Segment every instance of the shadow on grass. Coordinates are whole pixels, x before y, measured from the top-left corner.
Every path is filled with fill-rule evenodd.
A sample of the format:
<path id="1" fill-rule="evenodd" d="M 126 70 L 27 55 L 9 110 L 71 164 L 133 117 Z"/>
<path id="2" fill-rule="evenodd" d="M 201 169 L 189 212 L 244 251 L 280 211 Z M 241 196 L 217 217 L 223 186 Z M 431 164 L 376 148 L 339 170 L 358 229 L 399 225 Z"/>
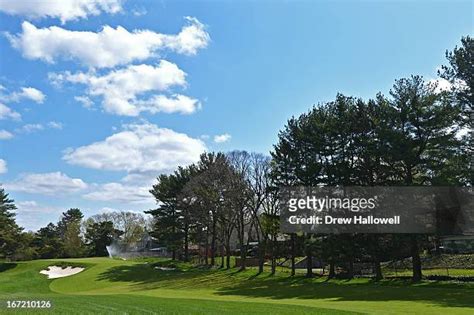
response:
<path id="1" fill-rule="evenodd" d="M 316 281 L 300 277 L 293 278 L 267 279 L 251 282 L 243 282 L 233 286 L 224 287 L 217 290 L 217 295 L 232 296 L 259 297 L 273 299 L 331 299 L 335 301 L 418 301 L 449 307 L 469 307 L 474 308 L 474 289 L 455 284 L 451 285 L 445 285 L 441 283 L 426 283 L 416 284 L 406 281 L 383 281 L 379 283 L 369 281 L 364 283 L 344 280 Z"/>
<path id="2" fill-rule="evenodd" d="M 330 299 L 336 301 L 418 301 L 448 307 L 469 307 L 474 308 L 474 287 L 461 284 L 437 282 L 424 282 L 415 284 L 407 280 L 399 279 L 389 279 L 378 282 L 365 279 L 347 280 L 328 280 L 323 277 L 309 279 L 302 276 L 289 277 L 275 276 L 269 276 L 265 273 L 257 275 L 255 270 L 236 272 L 236 270 L 211 270 L 192 268 L 186 271 L 168 271 L 156 270 L 148 264 L 139 264 L 113 267 L 98 276 L 98 280 L 104 280 L 120 282 L 132 282 L 134 290 L 169 289 L 212 289 L 216 295 L 225 296 L 255 297 L 273 299 Z"/>
<path id="3" fill-rule="evenodd" d="M 153 265 L 149 264 L 137 264 L 135 265 L 129 265 L 113 267 L 98 275 L 98 280 L 104 280 L 118 282 L 130 282 L 134 284 L 134 290 L 148 290 L 160 288 L 183 289 L 185 288 L 190 289 L 207 288 L 210 282 L 213 286 L 224 285 L 228 285 L 230 280 L 223 276 L 224 272 L 229 275 L 229 272 L 223 270 L 213 269 L 192 268 L 185 271 L 177 270 L 163 270 L 155 269 Z"/>
<path id="4" fill-rule="evenodd" d="M 16 267 L 17 265 L 17 263 L 0 263 L 0 272 L 2 272 L 7 271 Z"/>

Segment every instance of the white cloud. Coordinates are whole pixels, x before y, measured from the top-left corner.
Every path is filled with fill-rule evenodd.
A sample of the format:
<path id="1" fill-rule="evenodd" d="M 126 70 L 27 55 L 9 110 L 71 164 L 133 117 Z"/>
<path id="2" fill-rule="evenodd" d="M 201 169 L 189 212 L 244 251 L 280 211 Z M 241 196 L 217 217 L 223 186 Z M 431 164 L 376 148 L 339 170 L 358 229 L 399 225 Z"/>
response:
<path id="1" fill-rule="evenodd" d="M 101 213 L 107 213 L 119 211 L 117 209 L 108 207 L 104 207 L 98 212 Z"/>
<path id="2" fill-rule="evenodd" d="M 63 128 L 63 124 L 59 122 L 54 121 L 50 121 L 45 125 L 38 123 L 30 124 L 26 124 L 24 125 L 20 128 L 16 129 L 16 132 L 21 133 L 27 133 L 27 134 L 36 132 L 44 130 L 48 128 L 51 129 L 55 129 L 60 130 Z"/>
<path id="3" fill-rule="evenodd" d="M 8 190 L 32 193 L 51 195 L 59 193 L 71 193 L 86 189 L 88 186 L 85 182 L 78 178 L 72 178 L 60 172 L 53 172 L 49 173 L 33 173 L 21 174 L 17 179 L 12 182 L 6 183 L 5 186 Z"/>
<path id="4" fill-rule="evenodd" d="M 24 87 L 22 88 L 21 97 L 22 97 L 33 100 L 34 101 L 38 103 L 43 103 L 45 98 L 45 96 L 40 90 L 30 87 Z"/>
<path id="5" fill-rule="evenodd" d="M 65 152 L 63 159 L 69 163 L 95 169 L 107 170 L 126 171 L 130 173 L 138 173 L 155 172 L 155 176 L 160 173 L 168 172 L 173 170 L 180 165 L 187 165 L 198 160 L 200 154 L 206 150 L 206 146 L 201 140 L 189 137 L 188 135 L 147 123 L 128 125 L 124 126 L 124 130 L 114 134 L 108 137 L 104 140 L 74 149 L 71 149 Z"/>
<path id="6" fill-rule="evenodd" d="M 46 213 L 55 212 L 55 209 L 51 207 L 47 207 L 39 205 L 36 201 L 30 200 L 26 201 L 20 201 L 16 203 L 17 207 L 20 212 L 35 212 Z"/>
<path id="7" fill-rule="evenodd" d="M 86 108 L 91 109 L 94 104 L 92 100 L 89 97 L 85 96 L 75 96 L 74 98 L 77 102 L 81 103 L 84 108 Z"/>
<path id="8" fill-rule="evenodd" d="M 445 91 L 449 91 L 448 92 L 452 90 L 452 84 L 447 80 L 442 78 L 438 78 L 436 79 L 432 79 L 428 81 L 428 84 L 435 87 L 435 93 L 440 93 Z"/>
<path id="9" fill-rule="evenodd" d="M 129 185 L 146 185 L 147 187 L 151 187 L 154 183 L 156 179 L 157 175 L 156 172 L 152 171 L 149 171 L 145 172 L 137 172 L 128 174 L 120 180 L 122 182 Z"/>
<path id="10" fill-rule="evenodd" d="M 173 94 L 171 98 L 164 95 L 156 95 L 146 100 L 137 102 L 137 106 L 138 110 L 142 111 L 146 111 L 154 114 L 159 112 L 170 113 L 175 113 L 190 114 L 194 112 L 201 107 L 200 102 L 197 100 L 184 95 L 178 94 Z"/>
<path id="11" fill-rule="evenodd" d="M 0 160 L 0 174 L 2 174 L 7 173 L 8 169 L 7 168 L 7 164 L 5 160 L 1 159 Z"/>
<path id="12" fill-rule="evenodd" d="M 162 112 L 169 113 L 175 112 L 189 114 L 195 111 L 200 105 L 199 101 L 183 95 L 174 94 L 171 98 L 161 94 L 144 97 L 143 94 L 155 92 L 162 92 L 167 91 L 174 86 L 186 87 L 186 73 L 180 69 L 176 64 L 162 60 L 156 66 L 143 64 L 139 65 L 132 65 L 118 70 L 114 70 L 102 76 L 98 75 L 93 72 L 84 73 L 80 72 L 73 74 L 69 72 L 49 74 L 49 78 L 55 85 L 59 85 L 65 82 L 87 85 L 87 92 L 89 96 L 102 96 L 102 106 L 106 112 L 119 115 L 132 116 L 136 116 L 145 111 L 152 113 Z M 79 97 L 79 101 L 88 103 L 91 99 Z"/>
<path id="13" fill-rule="evenodd" d="M 140 8 L 138 8 L 132 9 L 131 13 L 135 16 L 142 16 L 147 14 L 148 13 L 146 9 L 142 7 Z"/>
<path id="14" fill-rule="evenodd" d="M 12 138 L 13 138 L 13 134 L 5 130 L 0 130 L 0 140 L 8 140 Z"/>
<path id="15" fill-rule="evenodd" d="M 39 131 L 44 130 L 44 126 L 41 124 L 25 124 L 22 128 L 17 130 L 18 132 L 29 133 L 33 133 Z"/>
<path id="16" fill-rule="evenodd" d="M 1 103 L 0 104 L 0 120 L 5 119 L 21 120 L 21 115 L 17 112 L 14 111 L 5 105 Z"/>
<path id="17" fill-rule="evenodd" d="M 85 18 L 90 15 L 93 16 L 98 15 L 102 12 L 114 14 L 123 10 L 121 5 L 123 1 L 119 0 L 62 0 L 54 1 L 50 0 L 46 1 L 30 0 L 13 1 L 11 0 L 0 0 L 0 10 L 11 15 L 16 15 L 25 16 L 29 18 L 43 18 L 48 17 L 55 18 L 59 18 L 63 25 L 66 21 L 75 20 L 81 18 Z"/>
<path id="18" fill-rule="evenodd" d="M 218 143 L 222 143 L 230 141 L 231 137 L 231 135 L 226 133 L 225 134 L 219 135 L 214 136 L 214 142 Z"/>
<path id="19" fill-rule="evenodd" d="M 0 95 L 0 100 L 7 102 L 19 102 L 26 99 L 27 100 L 31 100 L 37 103 L 43 103 L 46 97 L 43 92 L 35 88 L 29 87 L 22 87 L 20 92 L 14 92 L 10 94 L 4 95 L 5 94 Z M 1 89 L 4 90 L 6 89 Z"/>
<path id="20" fill-rule="evenodd" d="M 449 92 L 454 90 L 455 89 L 459 90 L 463 90 L 468 88 L 466 82 L 462 80 L 458 79 L 455 79 L 454 83 L 451 82 L 443 78 L 435 78 L 437 79 L 432 79 L 427 81 L 427 83 L 433 87 L 435 87 L 434 92 L 437 93 L 445 92 L 445 91 Z"/>
<path id="21" fill-rule="evenodd" d="M 193 17 L 188 16 L 184 18 L 187 20 L 188 24 L 182 29 L 180 33 L 174 36 L 167 35 L 165 41 L 166 47 L 171 49 L 179 53 L 187 55 L 195 55 L 199 49 L 206 48 L 210 40 L 210 36 L 205 30 L 205 26 L 197 19 Z"/>
<path id="22" fill-rule="evenodd" d="M 31 230 L 35 231 L 42 227 L 46 226 L 51 221 L 56 221 L 59 216 L 64 209 L 54 206 L 43 205 L 31 200 L 26 201 L 20 201 L 16 202 L 17 209 L 16 212 L 16 220 L 19 225 L 23 227 L 27 230 Z"/>
<path id="23" fill-rule="evenodd" d="M 30 211 L 31 207 L 37 207 L 38 205 L 36 201 L 21 201 L 16 203 L 16 205 L 19 207 L 25 207 L 25 211 Z"/>
<path id="24" fill-rule="evenodd" d="M 100 32 L 78 31 L 71 31 L 54 25 L 48 28 L 37 28 L 32 24 L 26 21 L 22 23 L 22 33 L 15 35 L 7 34 L 9 40 L 13 47 L 21 51 L 24 57 L 30 59 L 39 59 L 49 63 L 52 63 L 59 59 L 74 59 L 89 67 L 112 67 L 129 63 L 135 61 L 145 60 L 157 56 L 158 51 L 166 49 L 182 54 L 195 55 L 199 49 L 204 48 L 208 45 L 210 39 L 203 24 L 194 18 L 186 17 L 187 23 L 177 35 L 169 35 L 157 33 L 149 30 L 135 30 L 131 32 L 120 26 L 116 27 L 104 26 Z"/>
<path id="25" fill-rule="evenodd" d="M 19 101 L 23 99 L 29 99 L 35 102 L 39 103 L 43 103 L 45 99 L 45 95 L 40 90 L 30 87 L 22 87 L 20 92 L 13 93 L 11 97 L 13 101 Z"/>
<path id="26" fill-rule="evenodd" d="M 97 185 L 93 186 L 93 191 L 83 195 L 83 199 L 98 201 L 105 201 L 121 203 L 153 203 L 152 195 L 148 191 L 151 186 L 137 186 L 125 185 L 121 183 L 105 183 L 107 184 Z"/>
<path id="27" fill-rule="evenodd" d="M 53 121 L 51 121 L 48 123 L 48 127 L 53 129 L 62 130 L 63 128 L 63 124 L 59 122 Z"/>

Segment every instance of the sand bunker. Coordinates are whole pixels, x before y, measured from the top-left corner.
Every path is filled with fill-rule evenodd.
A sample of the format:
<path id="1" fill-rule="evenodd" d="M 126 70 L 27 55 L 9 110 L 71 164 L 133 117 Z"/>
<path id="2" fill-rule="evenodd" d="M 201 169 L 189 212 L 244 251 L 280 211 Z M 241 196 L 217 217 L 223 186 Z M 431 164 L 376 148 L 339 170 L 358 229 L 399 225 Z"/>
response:
<path id="1" fill-rule="evenodd" d="M 48 279 L 52 279 L 65 277 L 73 275 L 78 273 L 84 270 L 84 268 L 78 267 L 68 267 L 64 268 L 57 266 L 50 266 L 46 269 L 40 271 L 40 273 L 48 276 Z"/>
<path id="2" fill-rule="evenodd" d="M 154 268 L 159 270 L 166 271 L 176 270 L 176 268 L 164 267 L 156 267 Z"/>

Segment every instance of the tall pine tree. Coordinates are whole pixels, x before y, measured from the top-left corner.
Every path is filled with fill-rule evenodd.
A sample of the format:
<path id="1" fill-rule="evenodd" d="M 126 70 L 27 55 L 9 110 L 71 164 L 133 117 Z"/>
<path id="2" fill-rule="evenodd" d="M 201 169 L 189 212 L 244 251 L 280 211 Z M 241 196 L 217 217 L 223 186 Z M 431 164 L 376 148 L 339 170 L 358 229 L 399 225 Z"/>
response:
<path id="1" fill-rule="evenodd" d="M 15 218 L 15 214 L 13 211 L 17 209 L 14 203 L 14 200 L 10 199 L 8 194 L 4 190 L 3 188 L 0 188 L 0 257 L 8 258 L 13 255 L 16 249 L 18 248 L 19 236 L 22 230 L 16 223 Z"/>

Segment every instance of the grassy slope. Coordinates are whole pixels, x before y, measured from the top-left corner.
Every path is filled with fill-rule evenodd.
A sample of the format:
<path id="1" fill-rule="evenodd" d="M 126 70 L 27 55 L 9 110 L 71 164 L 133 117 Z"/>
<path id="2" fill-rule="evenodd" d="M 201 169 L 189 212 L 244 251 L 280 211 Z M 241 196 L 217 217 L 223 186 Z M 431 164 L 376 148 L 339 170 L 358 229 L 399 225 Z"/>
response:
<path id="1" fill-rule="evenodd" d="M 415 285 L 389 281 L 376 284 L 364 279 L 326 282 L 322 279 L 305 279 L 301 277 L 290 278 L 284 274 L 271 277 L 266 274 L 255 276 L 255 270 L 242 272 L 230 271 L 213 271 L 192 269 L 184 271 L 163 271 L 154 269 L 150 264 L 101 258 L 66 260 L 72 262 L 86 264 L 87 268 L 84 272 L 70 277 L 53 280 L 48 280 L 37 272 L 52 263 L 48 261 L 37 261 L 18 264 L 15 268 L 0 272 L 0 300 L 26 298 L 51 299 L 57 311 L 70 314 L 79 313 L 115 313 L 119 312 L 140 313 L 155 312 L 181 314 L 245 313 L 262 314 L 332 314 L 345 313 L 336 310 L 374 313 L 397 314 L 401 313 L 460 314 L 472 314 L 474 310 L 474 286 L 468 285 L 422 283 Z"/>

